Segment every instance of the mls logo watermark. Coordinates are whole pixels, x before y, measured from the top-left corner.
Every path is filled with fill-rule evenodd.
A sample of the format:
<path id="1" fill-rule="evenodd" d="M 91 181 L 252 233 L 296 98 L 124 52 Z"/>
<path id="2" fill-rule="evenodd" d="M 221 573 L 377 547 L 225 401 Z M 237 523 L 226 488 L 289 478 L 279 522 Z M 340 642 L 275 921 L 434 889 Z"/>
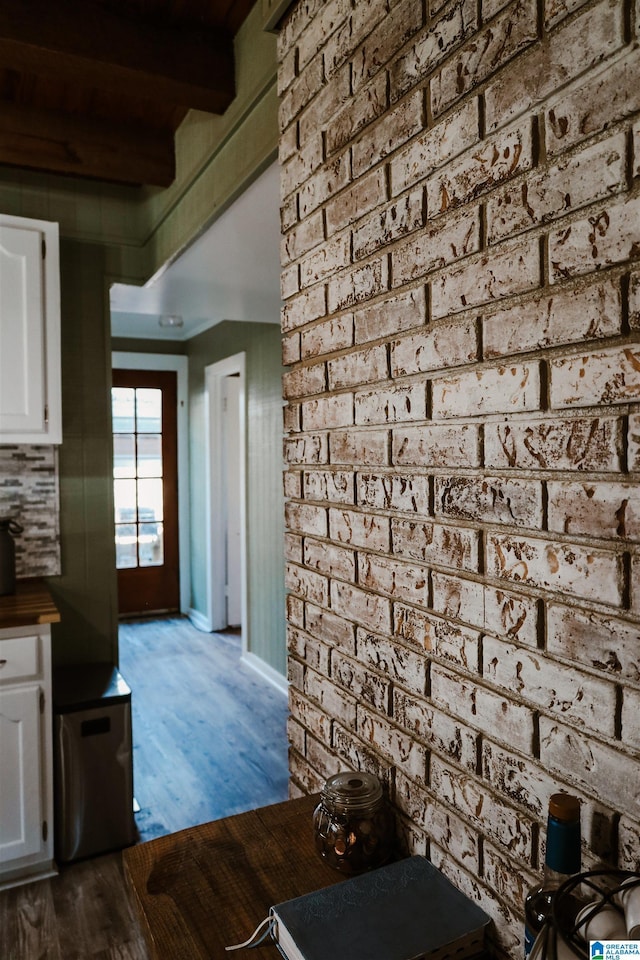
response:
<path id="1" fill-rule="evenodd" d="M 640 958 L 640 940 L 609 940 L 601 941 L 595 940 L 590 940 L 590 960 L 625 960 L 628 958 L 636 957 Z"/>

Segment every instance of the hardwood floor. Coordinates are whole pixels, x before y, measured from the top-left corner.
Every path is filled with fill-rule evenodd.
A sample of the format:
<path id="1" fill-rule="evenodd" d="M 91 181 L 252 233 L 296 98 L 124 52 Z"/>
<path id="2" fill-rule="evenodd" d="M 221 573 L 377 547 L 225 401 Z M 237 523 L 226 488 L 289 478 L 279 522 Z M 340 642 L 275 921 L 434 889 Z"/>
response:
<path id="1" fill-rule="evenodd" d="M 132 718 L 134 749 L 134 791 L 141 810 L 135 815 L 141 841 L 286 798 L 288 786 L 286 729 L 287 704 L 285 695 L 241 662 L 241 642 L 237 634 L 201 634 L 185 618 L 169 618 L 159 621 L 137 621 L 120 625 L 120 670 L 132 690 Z M 147 960 L 147 952 L 123 880 L 119 851 L 62 867 L 59 876 L 0 892 L 0 960 Z"/>

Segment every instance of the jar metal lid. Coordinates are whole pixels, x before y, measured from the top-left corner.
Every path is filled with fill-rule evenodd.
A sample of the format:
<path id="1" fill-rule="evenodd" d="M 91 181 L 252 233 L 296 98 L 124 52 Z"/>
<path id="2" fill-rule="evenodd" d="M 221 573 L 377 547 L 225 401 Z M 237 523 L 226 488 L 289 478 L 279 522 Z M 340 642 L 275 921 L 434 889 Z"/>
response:
<path id="1" fill-rule="evenodd" d="M 375 775 L 362 772 L 341 772 L 329 778 L 322 789 L 321 793 L 322 799 L 337 808 L 341 808 L 345 810 L 357 810 L 379 801 L 383 795 L 381 784 Z"/>

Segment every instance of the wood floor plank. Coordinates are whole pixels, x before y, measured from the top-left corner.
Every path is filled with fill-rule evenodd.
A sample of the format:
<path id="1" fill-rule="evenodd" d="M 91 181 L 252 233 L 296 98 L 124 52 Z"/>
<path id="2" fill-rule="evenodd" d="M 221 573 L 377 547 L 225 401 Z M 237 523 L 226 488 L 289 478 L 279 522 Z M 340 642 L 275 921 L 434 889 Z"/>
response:
<path id="1" fill-rule="evenodd" d="M 205 822 L 286 799 L 288 788 L 286 724 L 287 702 L 284 694 L 241 661 L 241 642 L 237 635 L 202 634 L 183 617 L 123 624 L 120 629 L 121 671 L 132 689 L 132 719 L 134 746 L 134 789 L 142 810 L 135 816 L 142 841 Z M 58 876 L 0 892 L 0 960 L 149 960 L 136 912 L 123 879 L 120 851 L 65 865 Z"/>

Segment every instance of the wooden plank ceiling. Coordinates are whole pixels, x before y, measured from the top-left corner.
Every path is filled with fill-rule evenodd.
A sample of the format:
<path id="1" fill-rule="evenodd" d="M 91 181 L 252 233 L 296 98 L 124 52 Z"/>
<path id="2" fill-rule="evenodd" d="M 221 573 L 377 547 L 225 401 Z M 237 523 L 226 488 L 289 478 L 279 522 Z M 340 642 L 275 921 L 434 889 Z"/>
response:
<path id="1" fill-rule="evenodd" d="M 174 133 L 190 108 L 222 115 L 235 96 L 233 38 L 256 0 L 0 0 L 0 164 L 33 170 L 135 185 L 168 186 L 175 178 Z"/>

